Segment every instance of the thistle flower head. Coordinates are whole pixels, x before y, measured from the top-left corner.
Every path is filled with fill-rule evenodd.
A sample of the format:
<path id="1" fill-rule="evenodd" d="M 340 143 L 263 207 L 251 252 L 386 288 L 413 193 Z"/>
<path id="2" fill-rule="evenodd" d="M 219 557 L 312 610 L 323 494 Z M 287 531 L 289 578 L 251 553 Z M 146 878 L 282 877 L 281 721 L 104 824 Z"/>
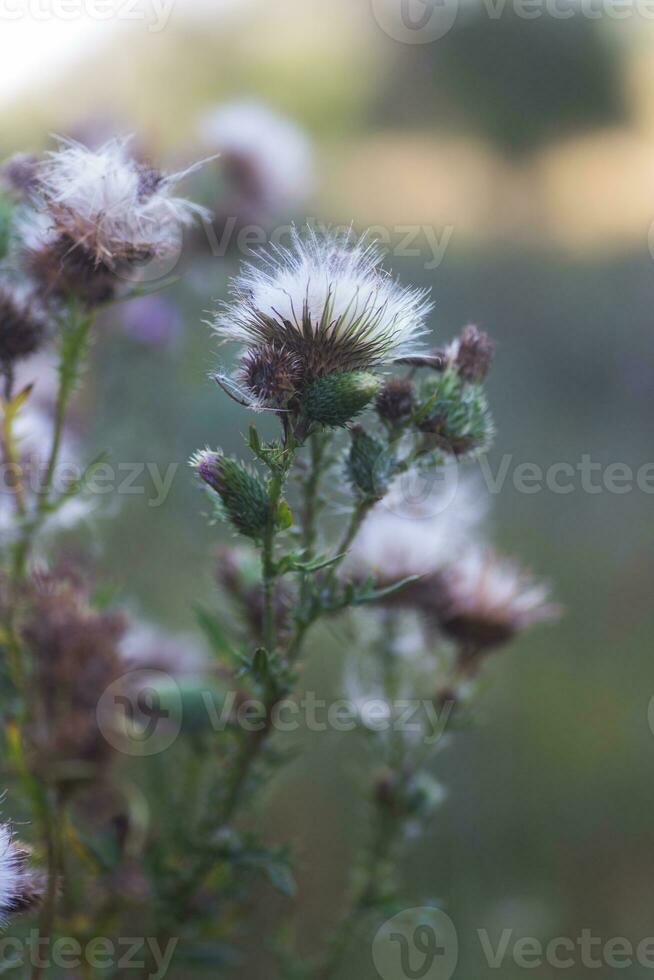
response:
<path id="1" fill-rule="evenodd" d="M 411 416 L 415 401 L 415 391 L 413 383 L 410 378 L 392 377 L 385 381 L 376 399 L 375 406 L 378 415 L 384 422 L 394 425 L 404 421 Z"/>
<path id="2" fill-rule="evenodd" d="M 48 326 L 48 318 L 34 291 L 26 284 L 17 284 L 3 279 L 0 283 L 0 364 L 9 365 L 34 353 L 41 345 L 45 338 Z"/>
<path id="3" fill-rule="evenodd" d="M 181 225 L 189 224 L 202 209 L 187 200 L 172 195 L 171 188 L 193 169 L 168 176 L 135 160 L 130 154 L 127 139 L 113 139 L 94 151 L 74 141 L 61 140 L 58 150 L 49 152 L 39 171 L 39 188 L 51 219 L 54 231 L 67 236 L 74 245 L 84 248 L 98 264 L 102 262 L 112 265 L 117 262 L 164 254 L 176 245 L 176 233 Z"/>
<path id="4" fill-rule="evenodd" d="M 112 276 L 142 262 L 174 254 L 179 250 L 181 228 L 204 212 L 202 208 L 172 193 L 173 186 L 195 168 L 171 175 L 166 175 L 138 161 L 129 153 L 129 139 L 113 139 L 94 150 L 73 141 L 61 139 L 57 150 L 49 152 L 39 166 L 36 198 L 37 214 L 28 233 L 27 251 L 33 273 L 56 295 L 79 295 L 91 305 L 111 297 Z"/>
<path id="5" fill-rule="evenodd" d="M 551 621 L 559 616 L 559 610 L 550 600 L 549 587 L 535 580 L 530 574 L 513 561 L 482 549 L 470 549 L 459 559 L 441 571 L 436 580 L 434 602 L 438 619 L 444 631 L 461 642 L 463 649 L 474 651 L 471 655 L 473 662 L 479 652 L 508 642 L 519 632 L 539 622 Z"/>
<path id="6" fill-rule="evenodd" d="M 45 875 L 28 867 L 29 851 L 16 840 L 11 826 L 6 823 L 0 823 L 0 919 L 5 919 L 11 915 L 29 911 L 39 905 L 45 892 Z"/>
<path id="7" fill-rule="evenodd" d="M 473 324 L 469 324 L 463 328 L 460 335 L 452 341 L 445 352 L 446 361 L 455 367 L 459 375 L 465 382 L 479 384 L 485 380 L 493 360 L 495 345 L 488 335 Z"/>
<path id="8" fill-rule="evenodd" d="M 297 358 L 304 383 L 329 373 L 368 369 L 414 351 L 426 330 L 424 320 L 431 306 L 424 291 L 401 286 L 379 267 L 380 253 L 361 241 L 352 242 L 348 234 L 321 237 L 310 230 L 304 240 L 295 231 L 290 249 L 277 247 L 263 257 L 262 268 L 249 264 L 236 279 L 233 290 L 233 302 L 221 310 L 215 321 L 216 334 L 223 340 L 240 342 L 249 347 L 281 346 Z"/>

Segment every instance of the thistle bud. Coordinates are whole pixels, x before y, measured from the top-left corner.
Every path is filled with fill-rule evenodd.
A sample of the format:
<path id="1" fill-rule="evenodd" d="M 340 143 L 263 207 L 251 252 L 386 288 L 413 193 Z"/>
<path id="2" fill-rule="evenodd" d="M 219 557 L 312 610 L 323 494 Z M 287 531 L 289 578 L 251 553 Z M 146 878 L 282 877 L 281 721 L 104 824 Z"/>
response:
<path id="1" fill-rule="evenodd" d="M 259 538 L 267 525 L 269 505 L 267 488 L 264 482 L 239 461 L 229 458 L 218 452 L 212 452 L 207 450 L 196 455 L 191 461 L 199 476 L 220 498 L 224 515 L 237 531 L 251 538 Z"/>
<path id="2" fill-rule="evenodd" d="M 264 406 L 280 408 L 285 407 L 295 394 L 300 380 L 300 368 L 297 356 L 285 348 L 271 345 L 248 350 L 244 356 L 239 371 L 239 377 L 245 388 Z"/>
<path id="3" fill-rule="evenodd" d="M 421 431 L 433 436 L 438 447 L 457 457 L 487 450 L 492 440 L 494 429 L 484 393 L 478 385 L 464 383 L 455 368 L 450 367 L 443 374 L 424 383 L 420 391 L 420 403 L 416 413 L 418 426 Z"/>
<path id="4" fill-rule="evenodd" d="M 485 332 L 481 331 L 474 325 L 468 325 L 462 329 L 460 337 L 455 340 L 451 346 L 452 361 L 462 379 L 467 382 L 479 384 L 484 381 L 488 373 L 494 354 L 494 343 Z"/>
<path id="5" fill-rule="evenodd" d="M 303 411 L 309 420 L 330 427 L 344 426 L 361 412 L 377 394 L 381 383 L 376 377 L 366 372 L 355 371 L 342 373 L 332 373 L 316 379 L 307 386 L 302 401 Z"/>
<path id="6" fill-rule="evenodd" d="M 352 487 L 363 500 L 381 500 L 389 488 L 395 467 L 395 462 L 392 456 L 381 442 L 368 434 L 359 426 L 354 426 L 351 431 L 352 442 L 347 462 L 347 474 Z"/>
<path id="7" fill-rule="evenodd" d="M 407 378 L 392 377 L 385 381 L 376 399 L 375 405 L 377 413 L 383 421 L 394 425 L 408 419 L 412 414 L 415 396 L 414 386 L 411 380 Z"/>

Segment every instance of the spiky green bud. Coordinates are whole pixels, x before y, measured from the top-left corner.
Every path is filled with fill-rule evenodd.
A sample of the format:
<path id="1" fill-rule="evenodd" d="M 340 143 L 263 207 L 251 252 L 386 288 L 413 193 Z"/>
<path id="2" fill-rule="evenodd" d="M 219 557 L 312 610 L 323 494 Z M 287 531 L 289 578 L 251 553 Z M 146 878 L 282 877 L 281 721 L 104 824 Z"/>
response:
<path id="1" fill-rule="evenodd" d="M 380 386 L 380 381 L 372 374 L 360 371 L 332 373 L 316 379 L 307 386 L 302 401 L 303 412 L 309 421 L 332 427 L 343 426 L 357 416 L 377 394 Z"/>
<path id="2" fill-rule="evenodd" d="M 360 426 L 355 426 L 351 431 L 352 440 L 347 462 L 347 474 L 350 482 L 357 495 L 366 500 L 381 500 L 387 491 L 395 470 L 395 459 L 382 442 L 366 433 Z"/>
<path id="3" fill-rule="evenodd" d="M 225 456 L 221 453 L 208 451 L 197 454 L 192 461 L 199 476 L 219 497 L 224 515 L 237 531 L 248 537 L 259 538 L 264 531 L 268 520 L 269 501 L 266 483 L 239 461 Z"/>
<path id="4" fill-rule="evenodd" d="M 492 440 L 494 428 L 485 395 L 480 385 L 466 383 L 455 368 L 448 368 L 442 375 L 431 378 L 421 385 L 419 403 L 415 416 L 419 430 L 434 436 L 438 447 L 458 457 L 487 450 Z"/>

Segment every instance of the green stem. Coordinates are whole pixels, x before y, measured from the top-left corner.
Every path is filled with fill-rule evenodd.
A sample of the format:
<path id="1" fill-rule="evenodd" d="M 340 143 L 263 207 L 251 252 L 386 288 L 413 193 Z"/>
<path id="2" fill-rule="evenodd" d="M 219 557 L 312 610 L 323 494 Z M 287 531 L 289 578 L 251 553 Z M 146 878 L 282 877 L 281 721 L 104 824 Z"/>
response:
<path id="1" fill-rule="evenodd" d="M 377 804 L 372 838 L 360 873 L 360 880 L 353 894 L 346 912 L 340 920 L 332 937 L 326 954 L 315 975 L 314 980 L 331 980 L 337 973 L 362 920 L 373 908 L 378 897 L 381 876 L 380 871 L 386 864 L 399 830 L 399 823 L 385 806 Z"/>
<path id="2" fill-rule="evenodd" d="M 267 652 L 272 652 L 276 649 L 277 636 L 274 603 L 277 572 L 274 557 L 275 528 L 284 479 L 284 475 L 279 471 L 274 471 L 271 478 L 269 488 L 269 505 L 268 518 L 262 544 L 262 577 L 264 604 L 263 627 L 263 641 Z"/>
<path id="3" fill-rule="evenodd" d="M 55 789 L 55 800 L 46 818 L 46 825 L 44 829 L 47 851 L 47 888 L 38 926 L 38 934 L 39 944 L 44 941 L 51 942 L 55 924 L 59 881 L 63 866 L 63 833 L 65 817 L 65 805 L 60 791 Z M 38 964 L 34 965 L 31 975 L 31 980 L 39 980 L 45 968 L 41 965 L 44 960 L 40 959 Z"/>
<path id="4" fill-rule="evenodd" d="M 60 381 L 55 410 L 55 422 L 51 449 L 40 491 L 39 512 L 44 512 L 48 507 L 61 444 L 68 406 L 79 377 L 83 356 L 86 350 L 89 331 L 93 320 L 93 315 L 87 312 L 81 314 L 72 309 L 69 323 L 63 329 L 59 370 Z"/>

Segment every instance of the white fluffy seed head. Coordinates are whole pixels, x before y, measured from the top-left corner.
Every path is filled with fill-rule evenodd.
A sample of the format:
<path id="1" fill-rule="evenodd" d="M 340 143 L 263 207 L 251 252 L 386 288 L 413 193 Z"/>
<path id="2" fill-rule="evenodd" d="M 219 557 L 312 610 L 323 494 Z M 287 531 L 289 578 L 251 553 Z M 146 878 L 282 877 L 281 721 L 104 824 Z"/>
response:
<path id="1" fill-rule="evenodd" d="M 233 284 L 233 302 L 222 309 L 214 321 L 216 334 L 223 340 L 238 341 L 250 347 L 277 344 L 298 354 L 308 375 L 367 368 L 398 357 L 418 353 L 421 338 L 426 332 L 425 319 L 432 306 L 427 291 L 402 286 L 380 268 L 381 254 L 375 246 L 352 240 L 350 234 L 320 235 L 310 229 L 302 239 L 295 230 L 290 248 L 275 247 L 261 255 L 261 265 L 246 265 Z"/>
<path id="2" fill-rule="evenodd" d="M 310 192 L 313 181 L 313 170 L 311 146 L 306 134 L 293 121 L 254 101 L 239 101 L 212 108 L 201 118 L 199 126 L 200 139 L 207 148 L 220 153 L 222 159 L 235 169 L 243 168 L 244 181 L 254 181 L 254 188 L 266 204 L 278 207 L 303 199 Z"/>
<path id="3" fill-rule="evenodd" d="M 13 914 L 29 911 L 41 902 L 45 886 L 45 877 L 39 872 L 32 871 L 28 866 L 28 851 L 15 839 L 12 828 L 9 823 L 0 823 L 0 922 Z"/>
<path id="4" fill-rule="evenodd" d="M 74 246 L 82 247 L 99 263 L 111 264 L 138 256 L 162 256 L 178 247 L 180 228 L 205 211 L 198 206 L 171 193 L 173 186 L 195 168 L 177 174 L 166 176 L 139 163 L 129 152 L 129 138 L 113 139 L 94 151 L 74 141 L 60 139 L 58 150 L 49 152 L 39 168 L 39 188 L 52 234 L 66 236 Z"/>
<path id="5" fill-rule="evenodd" d="M 380 584 L 396 582 L 413 575 L 428 576 L 438 572 L 475 539 L 480 536 L 480 525 L 487 512 L 487 504 L 476 482 L 469 480 L 458 483 L 452 493 L 450 480 L 446 478 L 442 489 L 436 488 L 419 500 L 407 499 L 404 483 L 401 477 L 393 486 L 387 496 L 369 514 L 355 538 L 344 566 L 345 574 L 358 580 L 371 576 Z"/>

